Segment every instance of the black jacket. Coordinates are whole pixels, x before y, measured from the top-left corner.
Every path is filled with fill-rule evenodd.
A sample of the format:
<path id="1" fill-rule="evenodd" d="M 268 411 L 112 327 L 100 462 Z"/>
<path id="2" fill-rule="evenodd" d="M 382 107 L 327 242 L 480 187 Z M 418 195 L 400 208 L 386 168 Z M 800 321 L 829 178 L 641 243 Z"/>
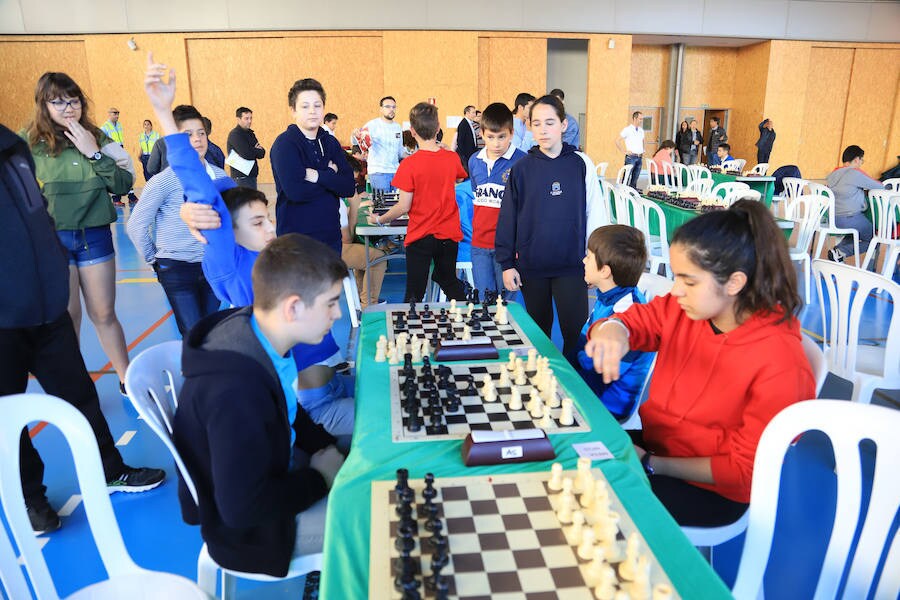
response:
<path id="1" fill-rule="evenodd" d="M 757 146 L 760 152 L 767 154 L 771 153 L 776 136 L 774 129 L 771 130 L 764 127 L 766 121 L 763 121 L 758 125 L 760 136 L 755 145 Z"/>
<path id="2" fill-rule="evenodd" d="M 258 141 L 256 136 L 252 129 L 244 129 L 238 125 L 228 134 L 226 152 L 229 155 L 233 149 L 243 158 L 249 160 L 254 160 L 254 165 L 251 170 L 246 176 L 257 178 L 258 172 L 258 159 L 264 158 L 266 153 L 264 148 L 256 148 Z M 241 177 L 245 175 L 231 167 L 231 177 Z"/>
<path id="3" fill-rule="evenodd" d="M 183 343 L 182 368 L 185 378 L 174 422 L 174 442 L 198 490 L 199 510 L 182 481 L 178 490 L 184 521 L 201 526 L 201 534 L 214 561 L 227 568 L 282 577 L 287 573 L 296 539 L 295 516 L 327 494 L 326 482 L 318 471 L 308 468 L 290 470 L 290 431 L 284 393 L 273 364 L 250 326 L 251 306 L 209 315 L 193 328 Z M 316 424 L 299 405 L 295 422 L 296 446 L 310 454 L 336 442 L 333 437 Z"/>
<path id="4" fill-rule="evenodd" d="M 712 156 L 716 154 L 718 147 L 723 143 L 725 143 L 729 140 L 726 132 L 722 127 L 719 127 L 714 130 L 710 130 L 707 147 L 707 156 Z"/>
<path id="5" fill-rule="evenodd" d="M 467 119 L 463 118 L 460 122 L 457 129 L 457 152 L 460 157 L 462 165 L 468 170 L 468 160 L 477 150 L 477 143 L 475 138 L 475 134 L 471 125 Z"/>
<path id="6" fill-rule="evenodd" d="M 683 156 L 693 153 L 695 154 L 699 153 L 700 146 L 693 146 L 694 131 L 690 129 L 683 133 L 680 128 L 676 135 L 675 142 L 679 152 Z M 698 130 L 696 134 L 701 146 L 703 143 L 702 135 Z"/>
<path id="7" fill-rule="evenodd" d="M 54 223 L 47 210 L 47 204 L 35 179 L 33 160 L 27 142 L 0 124 L 0 270 L 4 283 L 0 288 L 0 329 L 31 327 L 53 322 L 67 309 L 69 294 L 68 280 L 69 274 L 68 259 L 57 235 Z"/>

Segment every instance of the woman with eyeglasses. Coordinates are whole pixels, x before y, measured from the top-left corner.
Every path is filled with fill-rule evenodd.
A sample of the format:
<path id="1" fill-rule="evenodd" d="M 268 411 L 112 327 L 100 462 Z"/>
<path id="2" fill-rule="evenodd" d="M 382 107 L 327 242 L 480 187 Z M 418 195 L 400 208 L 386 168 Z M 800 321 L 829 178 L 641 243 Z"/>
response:
<path id="1" fill-rule="evenodd" d="M 40 77 L 35 90 L 35 115 L 23 134 L 31 149 L 36 168 L 36 174 L 48 203 L 48 209 L 55 222 L 58 236 L 68 255 L 70 292 L 68 308 L 77 334 L 81 323 L 81 291 L 89 317 L 96 329 L 101 344 L 117 373 L 120 381 L 120 391 L 124 394 L 123 382 L 129 362 L 123 329 L 115 313 L 115 255 L 110 224 L 116 221 L 117 215 L 109 194 L 127 194 L 135 180 L 128 156 L 91 121 L 86 97 L 77 83 L 64 73 L 48 72 Z"/>

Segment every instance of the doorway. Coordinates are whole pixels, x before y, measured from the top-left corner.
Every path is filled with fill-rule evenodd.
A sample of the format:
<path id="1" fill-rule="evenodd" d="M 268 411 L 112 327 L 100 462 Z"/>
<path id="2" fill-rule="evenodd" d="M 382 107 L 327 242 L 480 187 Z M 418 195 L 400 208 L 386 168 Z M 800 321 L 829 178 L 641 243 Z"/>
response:
<path id="1" fill-rule="evenodd" d="M 536 90 L 536 96 L 540 96 L 556 88 L 563 90 L 565 97 L 564 102 L 566 112 L 574 117 L 578 123 L 579 129 L 578 147 L 583 149 L 586 132 L 586 109 L 588 66 L 588 39 L 556 39 L 552 38 L 547 40 L 547 91 Z"/>
<path id="2" fill-rule="evenodd" d="M 680 123 L 685 120 L 689 123 L 693 120 L 698 120 L 699 128 L 703 137 L 704 142 L 703 146 L 705 149 L 708 142 L 708 134 L 710 129 L 709 122 L 712 117 L 718 117 L 720 125 L 727 132 L 730 109 L 721 109 L 701 107 L 680 107 L 678 115 L 678 125 L 680 128 Z"/>

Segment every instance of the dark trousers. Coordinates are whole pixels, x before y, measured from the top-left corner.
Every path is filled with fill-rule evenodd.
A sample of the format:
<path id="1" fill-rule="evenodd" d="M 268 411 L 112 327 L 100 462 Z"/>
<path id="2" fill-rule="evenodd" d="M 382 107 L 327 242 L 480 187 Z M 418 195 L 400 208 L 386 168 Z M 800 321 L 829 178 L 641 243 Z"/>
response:
<path id="1" fill-rule="evenodd" d="M 151 177 L 147 169 L 148 163 L 151 154 L 141 154 L 139 158 L 142 166 L 145 181 L 149 181 Z"/>
<path id="2" fill-rule="evenodd" d="M 250 188 L 256 190 L 257 188 L 257 177 L 241 176 L 232 176 L 237 186 L 242 187 Z"/>
<path id="3" fill-rule="evenodd" d="M 432 234 L 408 244 L 406 251 L 407 275 L 405 298 L 405 302 L 415 301 L 420 302 L 425 294 L 429 270 L 433 262 L 432 280 L 438 284 L 448 299 L 465 300 L 465 292 L 462 284 L 457 276 L 456 267 L 458 248 L 458 243 L 452 240 L 435 238 Z"/>
<path id="4" fill-rule="evenodd" d="M 757 163 L 768 163 L 770 157 L 771 149 L 758 149 L 757 154 Z"/>
<path id="5" fill-rule="evenodd" d="M 170 259 L 160 258 L 156 262 L 154 267 L 159 281 L 173 310 L 179 332 L 183 338 L 198 320 L 218 310 L 220 303 L 204 276 L 201 263 L 194 263 Z"/>
<path id="6" fill-rule="evenodd" d="M 649 479 L 653 493 L 666 508 L 680 526 L 713 527 L 726 525 L 734 522 L 743 515 L 749 505 L 731 500 L 711 491 L 692 485 L 684 480 L 664 475 L 651 475 Z M 627 431 L 633 443 L 645 449 L 641 431 Z"/>
<path id="7" fill-rule="evenodd" d="M 86 417 L 92 428 L 98 444 L 106 477 L 111 480 L 122 472 L 124 464 L 100 407 L 97 391 L 86 369 L 70 316 L 66 310 L 55 321 L 41 326 L 13 329 L 0 329 L 0 395 L 25 393 L 29 372 L 35 376 L 46 393 L 62 398 L 74 406 Z M 33 445 L 26 427 L 22 433 L 20 443 L 20 463 L 22 484 L 26 503 L 32 505 L 43 499 L 47 488 L 42 484 L 44 465 Z"/>
<path id="8" fill-rule="evenodd" d="M 551 336 L 554 317 L 553 312 L 553 305 L 555 301 L 563 340 L 563 354 L 571 364 L 577 365 L 578 342 L 581 330 L 588 317 L 587 285 L 582 275 L 575 275 L 549 278 L 529 277 L 522 275 L 522 283 L 521 290 L 527 312 L 547 336 Z"/>
<path id="9" fill-rule="evenodd" d="M 633 169 L 630 178 L 626 183 L 626 184 L 635 189 L 637 189 L 637 183 L 640 175 L 642 164 L 642 156 L 625 155 L 625 165 L 633 165 Z"/>

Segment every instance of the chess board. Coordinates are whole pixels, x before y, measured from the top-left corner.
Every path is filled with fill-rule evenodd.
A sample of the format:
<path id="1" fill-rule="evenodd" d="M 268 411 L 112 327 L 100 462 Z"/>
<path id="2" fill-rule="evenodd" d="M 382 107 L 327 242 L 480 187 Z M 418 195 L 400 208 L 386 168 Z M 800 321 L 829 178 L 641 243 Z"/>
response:
<path id="1" fill-rule="evenodd" d="M 450 598 L 461 600 L 490 599 L 494 600 L 537 599 L 593 600 L 595 583 L 588 569 L 590 562 L 577 556 L 577 544 L 570 543 L 571 527 L 561 524 L 556 514 L 559 494 L 548 488 L 549 472 L 460 477 L 434 480 L 438 495 L 433 501 L 439 506 L 438 517 L 444 522 L 443 533 L 448 536 L 449 563 L 440 573 L 448 579 Z M 371 518 L 369 598 L 399 599 L 403 596 L 394 588 L 393 564 L 400 555 L 394 544 L 399 518 L 395 509 L 397 502 L 393 481 L 377 481 L 372 484 L 372 514 L 389 518 Z M 666 574 L 610 487 L 610 508 L 619 514 L 617 542 L 624 557 L 626 538 L 634 531 L 639 535 L 642 551 L 649 559 L 651 588 L 655 591 L 670 589 L 669 598 L 679 598 Z M 416 493 L 414 516 L 417 521 L 418 536 L 412 553 L 417 579 L 421 581 L 431 573 L 431 551 L 422 552 L 420 541 L 429 537 L 419 512 L 422 505 L 423 481 L 410 479 L 409 483 Z M 618 575 L 619 559 L 609 563 L 616 571 L 616 588 L 625 590 L 629 584 Z M 423 598 L 435 598 L 424 584 L 419 588 Z M 600 469 L 592 469 L 595 478 L 605 480 Z M 574 478 L 575 471 L 564 473 Z"/>
<path id="2" fill-rule="evenodd" d="M 389 307 L 386 313 L 388 321 L 387 334 L 388 341 L 395 341 L 396 335 L 402 331 L 417 337 L 433 340 L 435 332 L 442 340 L 448 328 L 453 331 L 454 339 L 462 339 L 464 327 L 469 319 L 465 317 L 466 308 L 464 304 L 459 305 L 463 310 L 464 316 L 462 322 L 454 322 L 448 317 L 448 323 L 439 323 L 441 307 L 449 310 L 450 303 L 439 303 L 429 304 L 432 315 L 423 318 L 425 304 L 419 302 L 416 306 L 416 317 L 408 318 L 409 307 L 404 305 L 396 305 Z M 533 346 L 516 321 L 511 313 L 507 310 L 508 320 L 507 326 L 495 322 L 496 306 L 491 305 L 489 309 L 491 320 L 480 321 L 481 330 L 472 330 L 472 336 L 484 336 L 489 337 L 503 359 L 508 351 L 514 351 L 521 355 Z M 407 325 L 399 330 L 396 325 L 401 314 Z M 481 312 L 481 305 L 476 305 L 476 312 Z"/>
<path id="3" fill-rule="evenodd" d="M 516 385 L 512 379 L 508 387 L 499 387 L 500 372 L 508 367 L 501 361 L 484 363 L 446 364 L 431 367 L 437 380 L 437 368 L 449 369 L 451 373 L 449 379 L 457 388 L 461 407 L 452 413 L 446 410 L 447 390 L 438 388 L 436 392 L 441 401 L 443 415 L 439 424 L 431 424 L 431 412 L 427 390 L 423 389 L 424 377 L 421 364 L 414 367 L 417 387 L 419 388 L 418 400 L 424 422 L 420 430 L 415 433 L 408 428 L 409 416 L 403 405 L 403 389 L 406 379 L 401 365 L 390 367 L 392 434 L 393 442 L 412 442 L 463 439 L 473 430 L 502 431 L 539 428 L 540 418 L 533 418 L 525 408 L 533 388 L 531 384 Z M 560 423 L 561 407 L 549 408 L 545 405 L 544 410 L 550 412 L 552 427 L 545 429 L 548 433 L 577 433 L 591 431 L 586 420 L 573 404 L 573 424 L 567 426 Z M 489 374 L 496 385 L 497 401 L 485 402 L 480 392 L 485 374 Z M 520 391 L 523 403 L 523 410 L 510 410 L 508 404 L 513 386 Z M 567 395 L 560 385 L 556 394 L 561 399 Z M 526 370 L 525 375 L 530 379 L 535 372 Z M 470 381 L 474 381 L 474 392 L 470 388 Z"/>

